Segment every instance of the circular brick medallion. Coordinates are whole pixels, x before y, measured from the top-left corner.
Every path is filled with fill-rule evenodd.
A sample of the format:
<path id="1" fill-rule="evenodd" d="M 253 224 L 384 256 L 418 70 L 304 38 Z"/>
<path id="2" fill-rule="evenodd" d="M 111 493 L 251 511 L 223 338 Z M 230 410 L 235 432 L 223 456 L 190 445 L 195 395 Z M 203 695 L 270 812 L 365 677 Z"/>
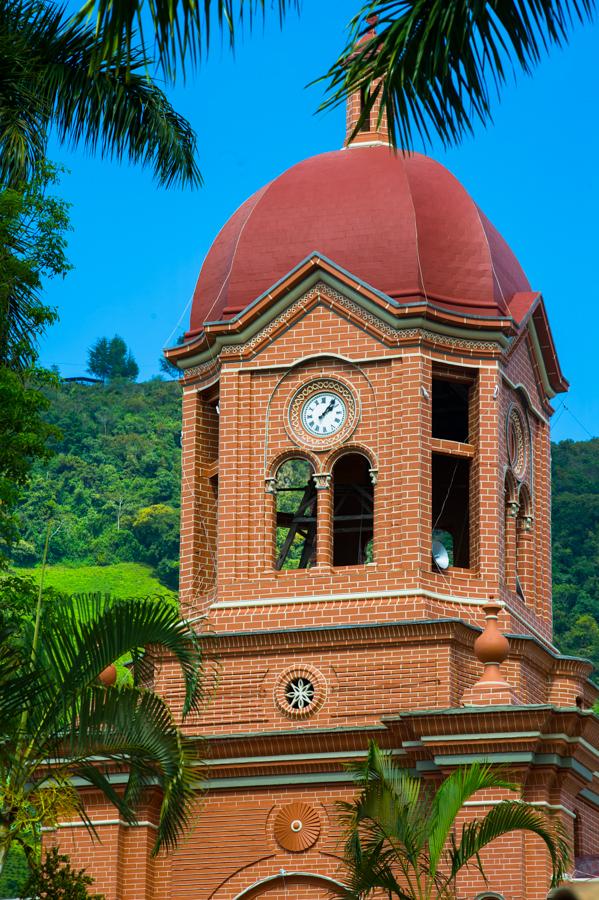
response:
<path id="1" fill-rule="evenodd" d="M 527 434 L 524 421 L 520 412 L 514 405 L 510 410 L 507 417 L 507 439 L 508 457 L 510 465 L 514 473 L 518 478 L 522 478 L 526 471 L 528 455 L 528 445 Z"/>
<path id="2" fill-rule="evenodd" d="M 316 842 L 319 836 L 321 828 L 320 818 L 315 808 L 306 802 L 296 801 L 280 808 L 277 813 L 274 822 L 274 835 L 280 846 L 291 852 L 301 852 L 306 850 Z"/>
<path id="3" fill-rule="evenodd" d="M 326 697 L 326 683 L 323 675 L 315 667 L 308 665 L 298 665 L 286 670 L 278 676 L 274 689 L 274 701 L 279 710 L 291 718 L 301 718 L 311 716 L 322 707 Z"/>
<path id="4" fill-rule="evenodd" d="M 315 450 L 326 450 L 346 440 L 353 432 L 358 424 L 359 416 L 359 404 L 356 396 L 349 386 L 337 378 L 318 378 L 310 381 L 301 386 L 292 397 L 288 408 L 287 423 L 290 435 L 296 442 Z M 321 393 L 339 398 L 344 411 L 344 418 L 340 426 L 334 433 L 320 436 L 310 432 L 307 427 L 304 412 L 311 400 L 316 395 Z"/>

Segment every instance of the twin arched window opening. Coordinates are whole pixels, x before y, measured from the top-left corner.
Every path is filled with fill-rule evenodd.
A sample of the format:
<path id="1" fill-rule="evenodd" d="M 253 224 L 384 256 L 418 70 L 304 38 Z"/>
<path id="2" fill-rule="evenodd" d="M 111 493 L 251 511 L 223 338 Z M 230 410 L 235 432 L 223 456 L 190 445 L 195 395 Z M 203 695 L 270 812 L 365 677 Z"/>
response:
<path id="1" fill-rule="evenodd" d="M 293 458 L 284 461 L 277 471 L 275 485 L 276 507 L 276 569 L 300 569 L 312 567 L 316 562 L 317 515 L 317 501 L 316 486 L 313 478 L 314 470 L 310 462 L 302 458 Z"/>
<path id="2" fill-rule="evenodd" d="M 534 594 L 533 571 L 532 499 L 528 487 L 524 484 L 518 489 L 517 482 L 512 473 L 508 471 L 505 482 L 505 542 L 504 555 L 505 579 L 507 588 L 518 595 L 525 602 L 530 602 Z"/>
<path id="3" fill-rule="evenodd" d="M 330 555 L 333 566 L 362 565 L 372 561 L 374 528 L 374 490 L 369 459 L 359 453 L 347 453 L 337 459 L 329 477 L 321 475 L 316 477 L 312 464 L 304 458 L 292 458 L 282 462 L 277 471 L 274 486 L 276 501 L 276 525 L 275 568 L 279 570 L 310 568 L 316 564 L 318 540 L 330 542 Z M 319 503 L 317 480 L 322 488 L 328 487 Z M 321 526 L 330 519 L 330 532 Z M 319 506 L 321 521 L 319 530 Z"/>

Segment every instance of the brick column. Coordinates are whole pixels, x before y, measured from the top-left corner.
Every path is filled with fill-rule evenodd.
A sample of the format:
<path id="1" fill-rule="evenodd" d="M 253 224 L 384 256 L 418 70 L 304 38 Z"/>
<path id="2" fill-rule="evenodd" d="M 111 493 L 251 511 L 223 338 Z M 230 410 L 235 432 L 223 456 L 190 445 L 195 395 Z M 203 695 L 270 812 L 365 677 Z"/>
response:
<path id="1" fill-rule="evenodd" d="M 405 569 L 411 569 L 416 574 L 430 569 L 432 513 L 431 448 L 431 360 L 418 352 L 402 358 L 400 377 L 400 402 L 394 413 L 396 417 L 390 427 L 395 429 L 395 464 L 399 470 L 401 489 L 398 496 L 394 497 L 394 503 L 398 506 L 400 526 L 395 534 L 391 548 L 390 560 Z M 379 520 L 378 529 L 383 524 Z"/>
<path id="2" fill-rule="evenodd" d="M 218 441 L 219 423 L 215 405 L 201 398 L 194 386 L 184 388 L 182 430 L 182 478 L 180 556 L 180 594 L 182 609 L 192 615 L 202 614 L 205 610 L 205 599 L 214 583 L 215 575 L 217 506 L 216 485 L 217 472 L 210 468 L 218 466 Z"/>
<path id="3" fill-rule="evenodd" d="M 534 537 L 532 531 L 533 521 L 531 516 L 521 515 L 517 521 L 517 573 L 527 605 L 536 611 L 538 600 L 536 595 L 534 575 Z"/>
<path id="4" fill-rule="evenodd" d="M 314 476 L 317 492 L 317 523 L 316 558 L 318 566 L 332 566 L 333 558 L 333 538 L 332 527 L 334 490 L 331 473 L 319 473 Z"/>

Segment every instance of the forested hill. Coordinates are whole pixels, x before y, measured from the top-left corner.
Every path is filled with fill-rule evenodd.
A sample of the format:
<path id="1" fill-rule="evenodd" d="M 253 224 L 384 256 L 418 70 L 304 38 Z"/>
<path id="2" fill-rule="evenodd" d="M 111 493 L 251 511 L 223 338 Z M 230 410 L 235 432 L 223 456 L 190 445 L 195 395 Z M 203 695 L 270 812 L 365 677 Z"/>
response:
<path id="1" fill-rule="evenodd" d="M 553 578 L 554 624 L 557 644 L 563 652 L 585 656 L 593 660 L 599 669 L 599 438 L 582 442 L 564 441 L 553 445 L 552 462 L 553 518 Z"/>
<path id="2" fill-rule="evenodd" d="M 180 464 L 181 393 L 177 383 L 157 380 L 141 384 L 92 385 L 63 384 L 53 397 L 49 418 L 60 428 L 63 438 L 55 443 L 56 455 L 47 463 L 37 465 L 21 511 L 24 540 L 14 557 L 18 564 L 31 567 L 40 561 L 45 523 L 50 514 L 59 530 L 52 537 L 49 561 L 67 563 L 79 567 L 131 561 L 148 563 L 165 586 L 176 587 L 177 573 Z M 554 607 L 557 645 L 565 652 L 587 656 L 599 664 L 599 439 L 585 442 L 564 441 L 553 447 L 553 479 Z"/>
<path id="3" fill-rule="evenodd" d="M 156 380 L 140 384 L 125 382 L 108 385 L 63 384 L 53 395 L 48 418 L 62 431 L 62 438 L 54 443 L 55 454 L 50 461 L 37 464 L 20 511 L 23 540 L 14 559 L 20 565 L 33 565 L 40 560 L 46 520 L 51 516 L 54 531 L 49 550 L 49 562 L 82 565 L 101 565 L 126 561 L 145 562 L 152 566 L 163 584 L 176 588 L 178 573 L 178 546 L 180 477 L 181 390 L 177 383 Z"/>

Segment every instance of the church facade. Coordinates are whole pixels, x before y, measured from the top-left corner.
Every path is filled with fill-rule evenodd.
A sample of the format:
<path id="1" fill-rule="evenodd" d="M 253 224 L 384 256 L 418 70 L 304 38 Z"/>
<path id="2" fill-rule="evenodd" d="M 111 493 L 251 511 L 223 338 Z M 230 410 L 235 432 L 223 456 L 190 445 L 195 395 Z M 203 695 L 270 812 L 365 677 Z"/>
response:
<path id="1" fill-rule="evenodd" d="M 185 731 L 198 739 L 198 820 L 173 855 L 149 858 L 156 812 L 151 797 L 136 829 L 124 826 L 99 801 L 92 815 L 103 844 L 90 844 L 84 830 L 69 822 L 58 834 L 61 845 L 90 870 L 110 900 L 319 900 L 344 891 L 336 802 L 353 794 L 347 763 L 363 757 L 373 738 L 408 768 L 434 783 L 459 765 L 482 759 L 507 767 L 528 801 L 564 821 L 574 848 L 572 875 L 590 874 L 599 838 L 599 721 L 590 710 L 596 696 L 587 661 L 561 655 L 552 643 L 550 500 L 550 400 L 568 387 L 560 370 L 541 294 L 533 290 L 507 244 L 452 174 L 429 158 L 392 152 L 384 126 L 366 126 L 344 149 L 302 161 L 256 193 L 238 209 L 216 238 L 199 275 L 186 343 L 166 353 L 183 371 L 181 603 L 203 637 L 208 664 L 209 699 L 201 715 L 186 720 Z M 545 900 L 551 869 L 541 840 L 518 833 L 496 842 L 485 855 L 486 883 L 474 869 L 458 883 L 462 899 Z M 176 708 L 182 691 L 168 658 L 156 668 L 156 686 Z M 482 795 L 463 810 L 465 818 L 483 813 L 503 798 L 499 793 Z M 348 104 L 348 136 L 361 110 L 358 97 Z"/>

